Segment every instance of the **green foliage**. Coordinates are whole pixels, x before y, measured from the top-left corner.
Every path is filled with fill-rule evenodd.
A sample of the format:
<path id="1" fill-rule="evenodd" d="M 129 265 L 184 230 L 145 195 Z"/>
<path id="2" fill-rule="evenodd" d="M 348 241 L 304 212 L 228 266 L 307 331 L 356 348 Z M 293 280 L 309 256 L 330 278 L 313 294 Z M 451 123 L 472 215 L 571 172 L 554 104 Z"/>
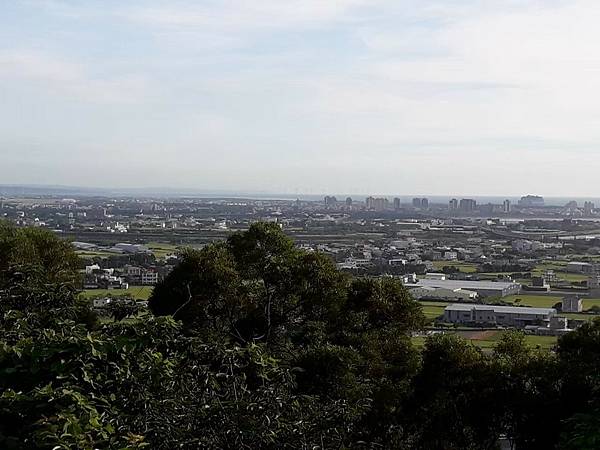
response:
<path id="1" fill-rule="evenodd" d="M 140 313 L 136 304 L 124 298 L 109 310 L 115 322 L 100 324 L 88 301 L 79 298 L 72 285 L 75 262 L 68 262 L 72 251 L 51 235 L 3 226 L 1 231 L 0 346 L 0 449 L 98 449 L 249 448 L 272 449 L 344 448 L 453 449 L 496 449 L 499 435 L 505 435 L 520 449 L 597 449 L 600 381 L 600 319 L 560 338 L 557 354 L 532 350 L 521 333 L 505 332 L 492 352 L 483 352 L 452 333 L 427 337 L 422 353 L 413 348 L 411 336 L 425 324 L 422 308 L 395 278 L 353 278 L 341 273 L 324 254 L 299 251 L 276 225 L 254 224 L 248 232 L 234 234 L 226 242 L 184 252 L 181 264 L 155 289 L 149 304 L 154 315 Z"/>
<path id="2" fill-rule="evenodd" d="M 9 282 L 8 278 L 15 272 L 19 272 L 31 282 L 51 284 L 58 283 L 74 283 L 78 278 L 78 258 L 71 244 L 59 238 L 48 230 L 29 228 L 16 228 L 0 220 L 0 290 Z"/>

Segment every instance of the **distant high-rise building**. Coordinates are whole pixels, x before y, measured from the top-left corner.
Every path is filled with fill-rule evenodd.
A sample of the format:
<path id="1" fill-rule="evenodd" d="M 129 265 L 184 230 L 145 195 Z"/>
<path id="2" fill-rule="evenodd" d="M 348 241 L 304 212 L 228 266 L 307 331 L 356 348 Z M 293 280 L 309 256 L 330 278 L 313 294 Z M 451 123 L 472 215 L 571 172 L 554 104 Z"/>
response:
<path id="1" fill-rule="evenodd" d="M 577 209 L 578 207 L 578 205 L 576 201 L 569 201 L 565 206 L 565 208 L 570 209 Z"/>
<path id="2" fill-rule="evenodd" d="M 526 195 L 528 196 L 523 196 L 519 201 L 519 206 L 524 207 L 544 207 L 545 203 L 543 197 L 531 195 Z"/>
<path id="3" fill-rule="evenodd" d="M 353 201 L 351 197 L 347 197 L 345 201 L 347 207 L 352 207 Z"/>
<path id="4" fill-rule="evenodd" d="M 325 196 L 324 201 L 325 205 L 328 206 L 334 206 L 337 204 L 337 200 L 335 196 Z"/>
<path id="5" fill-rule="evenodd" d="M 394 208 L 396 211 L 400 209 L 401 207 L 401 202 L 400 198 L 396 197 L 393 201 Z"/>
<path id="6" fill-rule="evenodd" d="M 454 211 L 458 209 L 458 200 L 456 199 L 451 199 L 449 202 L 449 209 L 450 211 Z"/>
<path id="7" fill-rule="evenodd" d="M 376 198 L 375 200 L 374 209 L 377 211 L 381 211 L 386 210 L 389 203 L 389 202 L 386 198 Z"/>
<path id="8" fill-rule="evenodd" d="M 475 200 L 471 199 L 460 199 L 459 209 L 464 212 L 473 212 L 476 208 L 477 204 Z"/>
<path id="9" fill-rule="evenodd" d="M 587 201 L 584 204 L 584 213 L 587 215 L 591 215 L 593 212 L 595 208 L 595 206 L 593 202 Z"/>
<path id="10" fill-rule="evenodd" d="M 429 200 L 426 198 L 413 198 L 412 202 L 412 206 L 415 208 L 420 208 L 427 209 L 429 206 Z"/>
<path id="11" fill-rule="evenodd" d="M 503 203 L 502 211 L 507 214 L 511 212 L 511 204 L 510 200 L 506 199 Z"/>
<path id="12" fill-rule="evenodd" d="M 388 199 L 386 198 L 378 198 L 368 197 L 366 200 L 366 206 L 368 210 L 382 211 L 388 209 L 389 203 Z"/>

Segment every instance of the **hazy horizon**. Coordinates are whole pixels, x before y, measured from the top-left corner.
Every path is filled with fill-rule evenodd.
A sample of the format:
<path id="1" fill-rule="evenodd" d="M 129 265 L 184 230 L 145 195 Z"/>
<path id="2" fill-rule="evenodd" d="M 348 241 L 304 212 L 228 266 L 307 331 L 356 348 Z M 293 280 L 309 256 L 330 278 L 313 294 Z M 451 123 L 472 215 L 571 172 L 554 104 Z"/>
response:
<path id="1" fill-rule="evenodd" d="M 421 192 L 428 196 L 465 195 L 518 197 L 530 193 L 559 198 L 593 198 L 600 194 L 593 185 L 600 167 L 596 157 L 600 143 L 600 106 L 594 93 L 600 89 L 600 57 L 595 47 L 599 39 L 600 3 L 589 0 L 470 1 L 466 0 L 358 0 L 156 1 L 109 1 L 30 0 L 0 4 L 0 183 L 152 189 L 162 185 L 178 189 L 315 195 L 342 192 L 382 193 Z"/>
<path id="2" fill-rule="evenodd" d="M 0 197 L 49 195 L 55 197 L 72 195 L 77 197 L 84 196 L 103 196 L 126 197 L 137 196 L 141 198 L 196 198 L 219 199 L 289 200 L 298 199 L 305 201 L 316 201 L 321 200 L 327 195 L 337 196 L 338 201 L 343 202 L 349 195 L 354 201 L 361 202 L 369 196 L 391 198 L 399 197 L 404 205 L 410 204 L 413 198 L 420 197 L 426 197 L 434 204 L 443 204 L 451 199 L 472 198 L 482 204 L 489 203 L 500 203 L 506 199 L 516 203 L 522 196 L 507 195 L 463 194 L 454 193 L 440 194 L 414 193 L 359 193 L 355 192 L 291 193 L 263 191 L 245 191 L 209 189 L 177 188 L 162 186 L 156 186 L 144 188 L 126 188 L 94 187 L 55 185 L 16 184 L 0 184 Z M 570 201 L 576 201 L 582 204 L 586 201 L 590 201 L 600 204 L 600 196 L 545 196 L 538 193 L 530 193 L 522 195 L 541 195 L 546 201 L 546 206 L 562 206 Z"/>

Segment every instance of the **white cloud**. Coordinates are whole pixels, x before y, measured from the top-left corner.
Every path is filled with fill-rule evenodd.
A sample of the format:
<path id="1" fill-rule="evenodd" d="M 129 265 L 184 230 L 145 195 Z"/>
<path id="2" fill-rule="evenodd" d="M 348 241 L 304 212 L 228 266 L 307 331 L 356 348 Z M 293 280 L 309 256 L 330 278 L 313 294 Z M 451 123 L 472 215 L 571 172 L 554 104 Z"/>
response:
<path id="1" fill-rule="evenodd" d="M 129 103 L 141 101 L 149 95 L 148 79 L 138 74 L 131 75 L 125 74 L 107 77 L 95 76 L 89 72 L 83 64 L 70 62 L 61 58 L 53 57 L 39 52 L 10 50 L 12 51 L 0 51 L 0 79 L 13 82 L 29 82 L 48 93 L 53 93 L 73 99 L 98 103 Z"/>
<path id="2" fill-rule="evenodd" d="M 149 25 L 177 27 L 212 27 L 229 31 L 236 30 L 240 31 L 261 28 L 283 28 L 292 26 L 313 26 L 342 19 L 346 13 L 356 7 L 368 4 L 368 0 L 288 0 L 284 1 L 276 0 L 257 0 L 253 1 L 229 0 L 214 2 L 187 2 L 165 3 L 154 6 L 146 6 L 122 10 L 119 15 L 130 20 L 145 23 Z"/>

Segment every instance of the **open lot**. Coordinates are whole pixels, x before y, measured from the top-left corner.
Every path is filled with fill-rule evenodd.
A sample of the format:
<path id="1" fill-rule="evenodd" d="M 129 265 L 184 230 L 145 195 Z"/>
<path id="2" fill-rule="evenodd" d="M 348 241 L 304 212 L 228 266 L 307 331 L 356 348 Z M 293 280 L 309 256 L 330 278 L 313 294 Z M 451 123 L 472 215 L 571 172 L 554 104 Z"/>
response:
<path id="1" fill-rule="evenodd" d="M 499 330 L 474 330 L 472 331 L 449 331 L 449 333 L 455 333 L 467 340 L 472 344 L 483 350 L 490 351 L 496 346 L 505 331 Z M 534 348 L 538 348 L 544 350 L 551 350 L 557 344 L 557 338 L 553 336 L 545 336 L 525 335 L 525 340 L 527 344 Z M 413 344 L 419 348 L 423 348 L 425 344 L 426 338 L 421 336 L 412 338 Z"/>
<path id="2" fill-rule="evenodd" d="M 91 289 L 82 291 L 82 295 L 87 298 L 103 295 L 110 295 L 117 296 L 129 294 L 134 298 L 140 300 L 147 300 L 150 296 L 152 292 L 153 288 L 152 286 L 130 286 L 129 289 Z"/>
<path id="3" fill-rule="evenodd" d="M 562 296 L 551 296 L 529 295 L 514 295 L 503 298 L 503 300 L 511 303 L 515 306 L 525 306 L 545 308 L 552 308 L 554 305 L 562 300 Z M 587 298 L 583 297 L 583 311 L 589 310 L 593 306 L 600 306 L 600 299 L 596 298 Z M 559 315 L 575 319 L 590 320 L 597 316 L 588 314 L 566 313 L 562 313 Z"/>
<path id="4" fill-rule="evenodd" d="M 90 258 L 98 257 L 101 258 L 107 258 L 116 254 L 116 253 L 109 252 L 105 251 L 88 251 L 82 250 L 80 251 L 76 251 L 76 254 L 81 258 L 85 258 L 83 259 Z"/>
<path id="5" fill-rule="evenodd" d="M 473 273 L 477 271 L 477 267 L 475 264 L 467 263 L 459 261 L 445 261 L 433 261 L 433 264 L 436 270 L 437 271 L 441 271 L 443 268 L 448 266 L 457 268 L 462 272 L 469 273 Z"/>
<path id="6" fill-rule="evenodd" d="M 151 242 L 146 245 L 152 252 L 157 259 L 163 259 L 167 256 L 171 254 L 175 254 L 181 247 L 173 244 L 158 242 Z"/>
<path id="7" fill-rule="evenodd" d="M 435 319 L 440 316 L 443 315 L 445 307 L 451 304 L 446 302 L 424 301 L 419 301 L 423 308 L 423 312 L 427 319 Z"/>

